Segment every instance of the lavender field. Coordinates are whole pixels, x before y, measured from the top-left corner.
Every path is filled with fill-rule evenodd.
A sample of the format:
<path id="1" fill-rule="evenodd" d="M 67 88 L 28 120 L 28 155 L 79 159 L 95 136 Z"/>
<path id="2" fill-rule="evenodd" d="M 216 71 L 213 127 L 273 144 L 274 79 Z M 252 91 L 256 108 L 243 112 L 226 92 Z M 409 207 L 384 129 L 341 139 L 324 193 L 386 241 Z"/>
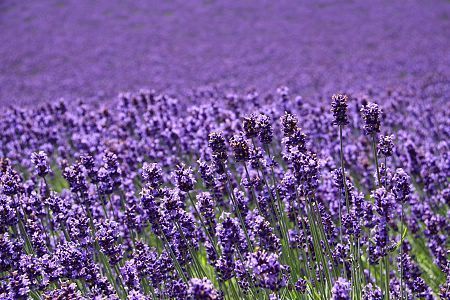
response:
<path id="1" fill-rule="evenodd" d="M 64 1 L 18 2 L 6 0 L 0 4 L 0 299 L 271 299 L 379 300 L 384 299 L 450 299 L 450 1 L 324 1 L 160 2 Z"/>

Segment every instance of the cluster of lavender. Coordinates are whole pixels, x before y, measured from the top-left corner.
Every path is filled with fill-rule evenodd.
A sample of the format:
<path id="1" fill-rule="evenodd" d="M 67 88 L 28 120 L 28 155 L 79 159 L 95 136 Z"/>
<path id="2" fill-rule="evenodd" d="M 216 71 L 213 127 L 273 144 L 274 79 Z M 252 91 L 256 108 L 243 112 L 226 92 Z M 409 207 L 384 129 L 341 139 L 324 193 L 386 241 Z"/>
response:
<path id="1" fill-rule="evenodd" d="M 149 91 L 121 95 L 117 108 L 97 108 L 81 104 L 73 108 L 62 102 L 30 110 L 13 108 L 2 115 L 0 123 L 0 299 L 379 299 L 450 299 L 450 236 L 450 114 L 434 95 L 415 89 L 332 95 L 329 102 L 311 104 L 289 94 L 288 88 L 280 88 L 275 95 L 260 96 L 253 91 L 247 95 L 223 94 L 211 88 L 191 94 L 202 105 L 186 108 L 174 97 Z M 378 99 L 376 104 L 367 99 Z"/>

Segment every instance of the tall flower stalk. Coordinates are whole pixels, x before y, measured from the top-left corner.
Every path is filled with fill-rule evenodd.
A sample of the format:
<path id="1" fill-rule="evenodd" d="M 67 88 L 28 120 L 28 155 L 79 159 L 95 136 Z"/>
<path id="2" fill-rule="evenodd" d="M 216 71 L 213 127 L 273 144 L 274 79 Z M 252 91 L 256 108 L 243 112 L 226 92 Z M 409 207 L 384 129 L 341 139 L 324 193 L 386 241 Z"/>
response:
<path id="1" fill-rule="evenodd" d="M 377 104 L 370 102 L 361 108 L 362 117 L 364 121 L 364 128 L 365 134 L 371 138 L 372 149 L 374 160 L 377 176 L 377 183 L 378 187 L 382 187 L 382 181 L 381 177 L 378 159 L 377 142 L 377 135 L 380 131 L 381 115 L 381 110 Z M 386 299 L 390 300 L 390 281 L 389 260 L 389 256 L 387 252 L 384 258 L 385 277 L 384 288 Z M 386 221 L 385 228 L 387 235 L 389 231 L 388 223 Z"/>
<path id="2" fill-rule="evenodd" d="M 349 196 L 349 192 L 346 177 L 343 142 L 343 127 L 349 124 L 347 112 L 348 108 L 347 107 L 348 96 L 343 94 L 336 94 L 332 95 L 331 110 L 333 114 L 333 125 L 337 125 L 339 129 L 340 157 L 340 161 L 342 181 L 342 185 L 344 189 L 345 198 L 347 211 L 347 215 L 350 215 L 351 211 Z M 354 296 L 357 299 L 361 298 L 361 276 L 360 255 L 359 246 L 359 241 L 354 241 L 352 235 L 350 240 L 352 252 L 354 257 L 352 263 L 352 287 Z M 342 216 L 341 206 L 339 203 L 339 216 Z M 344 266 L 344 273 L 345 271 L 345 264 Z M 342 222 L 341 218 L 340 222 Z"/>

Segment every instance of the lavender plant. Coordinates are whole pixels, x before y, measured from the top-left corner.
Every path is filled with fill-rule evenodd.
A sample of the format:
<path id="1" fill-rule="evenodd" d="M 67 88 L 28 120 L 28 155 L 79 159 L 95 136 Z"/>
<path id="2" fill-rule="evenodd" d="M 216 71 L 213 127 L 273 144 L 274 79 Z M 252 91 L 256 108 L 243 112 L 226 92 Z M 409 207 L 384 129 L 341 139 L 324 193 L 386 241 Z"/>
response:
<path id="1" fill-rule="evenodd" d="M 224 102 L 221 94 L 210 94 L 211 102 L 181 110 L 176 97 L 145 91 L 121 95 L 117 107 L 96 108 L 80 103 L 70 110 L 64 102 L 26 110 L 14 108 L 3 114 L 0 123 L 0 299 L 379 299 L 447 299 L 449 294 L 450 145 L 449 111 L 430 101 L 407 102 L 417 96 L 409 90 L 398 90 L 393 99 L 381 91 L 372 91 L 370 96 L 380 104 L 368 102 L 366 94 L 333 94 L 330 103 L 299 103 L 286 88 L 279 88 L 277 96 L 262 97 L 255 91 L 246 95 L 227 95 Z M 398 102 L 408 106 L 406 110 L 396 110 Z M 424 128 L 413 133 L 407 128 Z"/>

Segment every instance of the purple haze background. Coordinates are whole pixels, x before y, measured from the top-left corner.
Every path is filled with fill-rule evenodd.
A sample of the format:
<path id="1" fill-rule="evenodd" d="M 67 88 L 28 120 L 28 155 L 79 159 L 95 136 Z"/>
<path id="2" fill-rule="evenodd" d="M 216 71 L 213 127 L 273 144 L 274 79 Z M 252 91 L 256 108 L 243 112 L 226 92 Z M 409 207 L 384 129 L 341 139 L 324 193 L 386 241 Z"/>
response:
<path id="1" fill-rule="evenodd" d="M 61 98 L 70 99 L 82 98 L 88 101 L 103 101 L 115 98 L 119 92 L 143 87 L 182 93 L 192 88 L 208 85 L 240 89 L 255 87 L 262 91 L 273 90 L 282 84 L 305 96 L 319 94 L 324 96 L 340 90 L 374 87 L 384 88 L 406 83 L 421 82 L 431 77 L 448 78 L 450 61 L 450 1 L 444 1 L 281 1 L 191 1 L 187 3 L 183 1 L 96 1 L 94 6 L 90 1 L 7 1 L 0 1 L 0 105 L 18 104 L 29 105 Z"/>

